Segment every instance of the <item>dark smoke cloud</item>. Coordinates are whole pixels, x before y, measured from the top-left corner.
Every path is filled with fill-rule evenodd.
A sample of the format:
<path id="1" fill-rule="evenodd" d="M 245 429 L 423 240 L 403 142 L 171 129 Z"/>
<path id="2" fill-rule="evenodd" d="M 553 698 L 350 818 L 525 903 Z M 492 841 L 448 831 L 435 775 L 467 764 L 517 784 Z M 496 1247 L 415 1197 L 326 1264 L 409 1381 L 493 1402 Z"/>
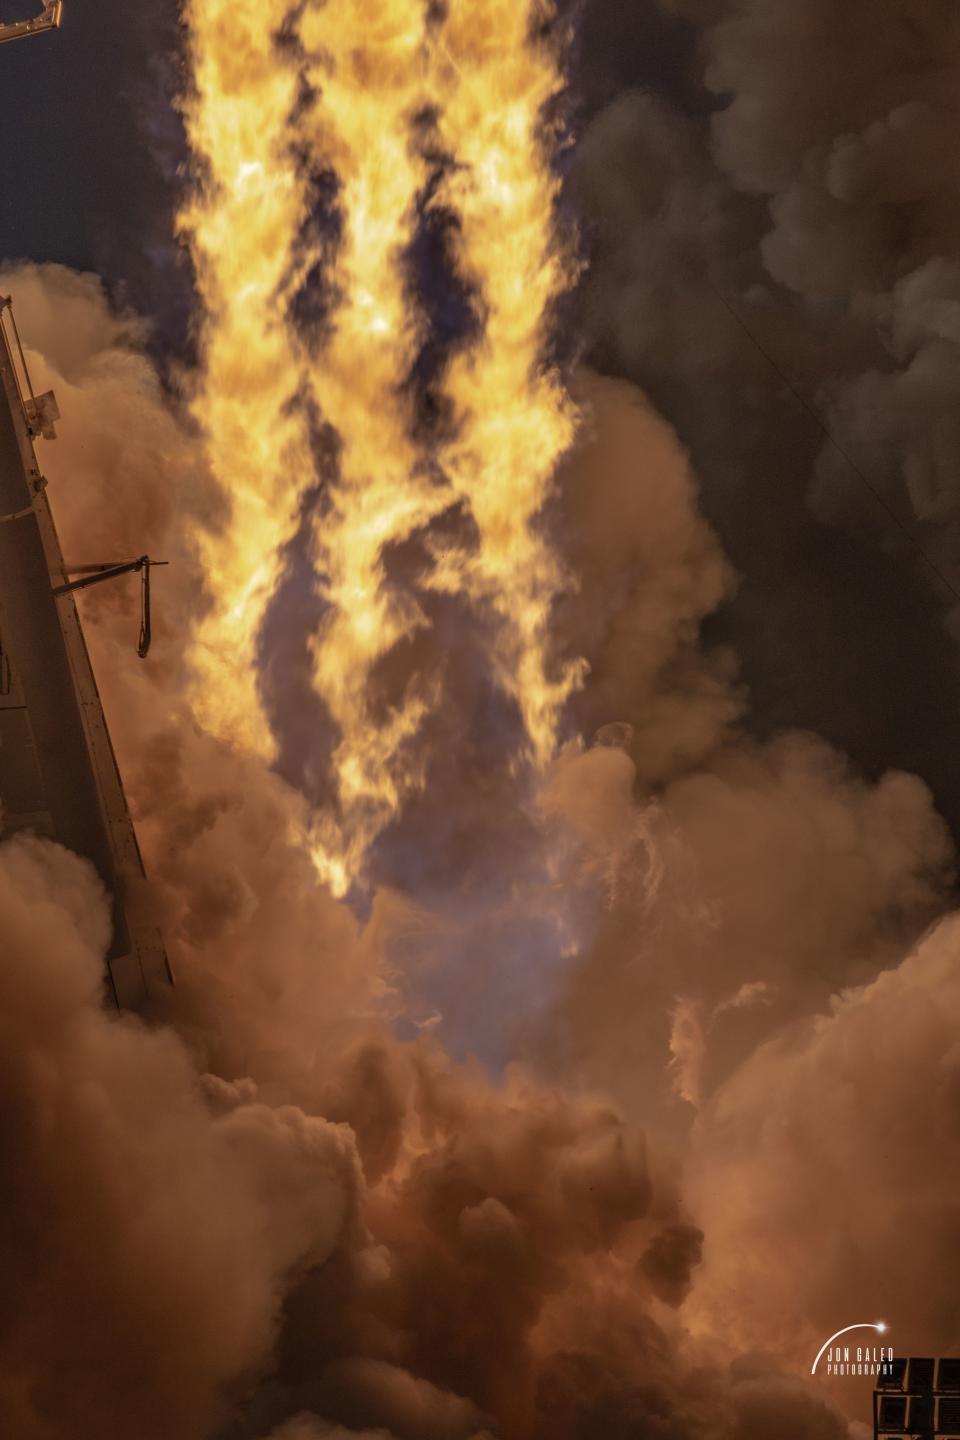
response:
<path id="1" fill-rule="evenodd" d="M 590 661 L 591 673 L 574 707 L 585 735 L 597 732 L 598 746 L 564 755 L 540 799 L 555 829 L 567 836 L 563 874 L 568 890 L 585 877 L 604 898 L 579 925 L 575 958 L 558 979 L 545 1042 L 554 1064 L 616 1094 L 630 1112 L 674 1129 L 709 1090 L 765 1036 L 802 1011 L 823 1005 L 837 987 L 862 981 L 892 963 L 945 904 L 952 878 L 952 846 L 922 782 L 899 772 L 870 785 L 830 745 L 808 733 L 785 733 L 758 744 L 741 727 L 747 701 L 728 649 L 705 649 L 699 632 L 710 611 L 730 595 L 734 582 L 714 536 L 697 512 L 689 464 L 670 429 L 628 387 L 592 379 L 582 391 L 596 433 L 569 462 L 562 485 L 562 511 L 569 529 L 568 556 L 581 588 L 558 612 L 557 634 Z"/>
<path id="2" fill-rule="evenodd" d="M 694 71 L 713 98 L 713 113 L 686 100 L 666 75 L 660 95 L 624 93 L 594 120 L 578 150 L 573 188 L 589 228 L 593 264 L 582 297 L 596 364 L 642 383 L 691 448 L 706 510 L 744 582 L 712 632 L 736 644 L 752 694 L 751 726 L 761 734 L 797 723 L 823 733 L 875 776 L 890 763 L 925 773 L 954 828 L 960 813 L 948 728 L 938 718 L 960 702 L 953 597 L 914 547 L 919 542 L 955 588 L 956 349 L 955 69 L 957 18 L 940 4 L 779 4 L 769 0 L 666 4 L 699 30 Z M 824 420 L 850 460 L 827 440 L 812 410 Z"/>

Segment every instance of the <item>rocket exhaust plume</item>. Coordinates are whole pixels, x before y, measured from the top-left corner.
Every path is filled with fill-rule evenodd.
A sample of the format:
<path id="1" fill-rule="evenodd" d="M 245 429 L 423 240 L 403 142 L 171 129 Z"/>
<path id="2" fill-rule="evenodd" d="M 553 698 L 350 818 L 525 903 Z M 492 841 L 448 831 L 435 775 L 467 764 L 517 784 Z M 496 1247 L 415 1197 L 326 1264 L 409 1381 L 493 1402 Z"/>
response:
<path id="1" fill-rule="evenodd" d="M 401 255 L 415 234 L 417 197 L 427 180 L 426 164 L 413 147 L 411 126 L 424 100 L 425 11 L 419 0 L 375 0 L 359 14 L 349 0 L 309 6 L 301 28 L 318 100 L 305 126 L 313 155 L 339 176 L 343 234 L 330 276 L 337 298 L 331 338 L 312 367 L 311 388 L 322 414 L 337 431 L 340 442 L 338 475 L 314 529 L 315 565 L 327 613 L 313 644 L 315 686 L 340 734 L 333 765 L 338 814 L 319 815 L 314 828 L 317 866 L 336 894 L 344 892 L 373 840 L 422 777 L 406 754 L 432 697 L 415 680 L 385 718 L 372 714 L 369 682 L 376 663 L 427 620 L 414 599 L 389 587 L 385 574 L 384 553 L 435 518 L 450 503 L 445 489 L 434 481 L 413 441 L 411 403 L 402 388 L 413 365 L 420 336 L 417 315 L 406 288 Z"/>
<path id="2" fill-rule="evenodd" d="M 535 526 L 558 460 L 573 439 L 573 411 L 556 377 L 538 372 L 546 311 L 570 278 L 570 268 L 554 239 L 555 181 L 539 130 L 543 108 L 563 85 L 559 64 L 547 46 L 530 43 L 531 16 L 521 5 L 455 3 L 427 34 L 425 8 L 416 0 L 384 0 L 368 10 L 359 29 L 353 9 L 342 1 L 309 9 L 302 25 L 308 49 L 321 57 L 314 78 L 320 97 L 313 119 L 315 147 L 340 175 L 345 232 L 333 277 L 341 298 L 332 339 L 313 370 L 313 392 L 341 438 L 340 470 L 330 509 L 316 524 L 316 552 L 324 596 L 332 608 L 315 643 L 315 680 L 342 737 L 334 757 L 340 815 L 317 822 L 319 869 L 338 893 L 359 870 L 371 842 L 423 777 L 406 749 L 433 699 L 424 682 L 412 682 L 402 702 L 377 724 L 370 711 L 369 681 L 374 665 L 400 641 L 428 622 L 414 598 L 390 590 L 384 572 L 384 553 L 454 505 L 462 506 L 476 525 L 478 543 L 472 552 L 444 549 L 424 583 L 494 611 L 498 624 L 493 661 L 499 683 L 517 701 L 538 762 L 553 753 L 557 712 L 581 672 L 574 665 L 558 681 L 548 679 L 545 652 L 550 603 L 562 584 L 560 566 Z M 454 210 L 460 229 L 456 265 L 486 315 L 481 335 L 451 365 L 445 386 L 454 411 L 455 438 L 440 448 L 446 483 L 438 481 L 411 439 L 410 398 L 401 388 L 414 363 L 420 330 L 405 288 L 400 256 L 415 234 L 417 200 L 429 178 L 427 162 L 412 142 L 411 122 L 428 108 L 438 114 L 437 139 L 452 162 L 435 201 Z"/>
<path id="3" fill-rule="evenodd" d="M 561 564 L 536 526 L 558 463 L 575 438 L 575 411 L 557 375 L 544 366 L 545 322 L 551 307 L 572 281 L 573 261 L 558 240 L 554 216 L 558 185 L 542 130 L 544 108 L 562 90 L 564 79 L 555 43 L 532 39 L 533 26 L 550 19 L 553 7 L 539 2 L 527 7 L 512 0 L 451 0 L 444 23 L 434 33 L 431 58 L 439 106 L 438 138 L 454 161 L 438 191 L 436 203 L 453 208 L 459 223 L 456 257 L 460 275 L 476 293 L 483 321 L 478 339 L 454 358 L 446 375 L 446 392 L 454 408 L 457 432 L 440 457 L 456 494 L 473 516 L 479 538 L 474 552 L 449 553 L 431 578 L 435 588 L 464 592 L 476 605 L 493 610 L 498 626 L 493 658 L 497 680 L 521 710 L 533 759 L 542 765 L 554 753 L 559 709 L 585 672 L 582 663 L 569 664 L 556 679 L 549 675 L 547 649 L 551 603 L 565 586 Z"/>
<path id="4" fill-rule="evenodd" d="M 305 185 L 292 150 L 290 123 L 300 84 L 295 64 L 279 52 L 274 39 L 290 8 L 284 0 L 187 0 L 185 10 L 193 69 L 193 89 L 184 106 L 188 138 L 203 171 L 198 189 L 179 217 L 181 231 L 189 238 L 205 320 L 202 336 L 203 368 L 192 408 L 207 441 L 208 462 L 226 497 L 226 512 L 214 528 L 200 534 L 200 553 L 211 605 L 195 627 L 188 658 L 193 677 L 192 700 L 198 719 L 213 735 L 271 759 L 275 745 L 259 700 L 256 663 L 257 632 L 280 571 L 282 547 L 296 530 L 298 499 L 313 477 L 303 412 L 295 406 L 303 369 L 295 337 L 285 318 L 296 239 L 306 211 Z"/>
<path id="5" fill-rule="evenodd" d="M 547 312 L 571 278 L 571 263 L 555 235 L 556 180 L 541 127 L 544 108 L 563 86 L 555 49 L 531 34 L 548 13 L 495 0 L 451 6 L 439 20 L 418 0 L 376 0 L 359 20 L 347 0 L 307 5 L 294 14 L 194 0 L 188 8 L 197 82 L 186 113 L 191 138 L 210 179 L 181 221 L 192 241 L 206 313 L 204 381 L 194 407 L 207 435 L 212 468 L 229 496 L 229 514 L 202 549 L 213 606 L 197 627 L 191 654 L 198 716 L 214 733 L 272 759 L 275 746 L 257 696 L 256 638 L 304 492 L 315 477 L 300 394 L 307 361 L 284 309 L 296 284 L 295 246 L 308 206 L 297 153 L 336 175 L 342 228 L 329 276 L 333 300 L 329 337 L 309 363 L 308 393 L 339 438 L 337 471 L 313 525 L 313 560 L 325 614 L 312 644 L 314 685 L 337 731 L 332 763 L 333 805 L 313 818 L 311 844 L 320 876 L 340 895 L 361 872 L 371 844 L 425 778 L 411 746 L 439 685 L 415 674 L 389 707 L 374 705 L 371 680 L 383 657 L 429 622 L 416 596 L 387 581 L 388 552 L 456 507 L 474 524 L 476 540 L 469 548 L 434 547 L 424 588 L 453 593 L 494 619 L 491 662 L 498 682 L 517 704 L 536 763 L 553 755 L 559 709 L 583 672 L 576 664 L 551 677 L 546 644 L 551 604 L 564 585 L 563 570 L 537 525 L 558 461 L 574 437 L 574 411 L 557 376 L 542 366 Z M 406 281 L 404 256 L 418 229 L 418 205 L 437 162 L 424 152 L 422 116 L 436 116 L 435 140 L 448 161 L 433 201 L 457 216 L 456 267 L 483 316 L 478 335 L 450 363 L 444 384 L 454 423 L 433 457 L 415 437 L 409 382 L 424 328 Z M 287 17 L 296 31 L 306 83 L 298 113 L 298 64 L 270 36 Z"/>

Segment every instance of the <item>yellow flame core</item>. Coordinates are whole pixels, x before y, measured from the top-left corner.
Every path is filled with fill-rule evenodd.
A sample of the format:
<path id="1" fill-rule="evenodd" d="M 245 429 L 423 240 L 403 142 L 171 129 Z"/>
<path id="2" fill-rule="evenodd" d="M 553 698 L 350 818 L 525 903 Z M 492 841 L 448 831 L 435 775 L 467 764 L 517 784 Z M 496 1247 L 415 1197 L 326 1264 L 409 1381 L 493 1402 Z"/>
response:
<path id="1" fill-rule="evenodd" d="M 480 536 L 476 552 L 445 555 L 431 581 L 438 588 L 464 591 L 475 601 L 493 608 L 500 624 L 495 661 L 500 682 L 519 704 L 535 761 L 543 765 L 554 754 L 559 709 L 585 673 L 583 663 L 569 664 L 556 679 L 548 675 L 547 652 L 551 605 L 566 583 L 562 568 L 536 521 L 550 493 L 557 463 L 574 439 L 577 416 L 559 378 L 542 367 L 545 316 L 554 300 L 571 284 L 573 265 L 556 240 L 554 210 L 558 186 L 540 131 L 544 106 L 561 90 L 564 81 L 558 58 L 549 45 L 531 40 L 532 23 L 550 13 L 543 2 L 528 6 L 518 0 L 450 0 L 446 20 L 433 39 L 432 68 L 441 109 L 438 125 L 442 145 L 455 161 L 438 193 L 438 203 L 452 207 L 460 221 L 457 255 L 460 274 L 479 292 L 485 324 L 478 342 L 455 357 L 445 385 L 456 412 L 457 433 L 442 458 L 457 496 L 469 506 Z"/>
<path id="2" fill-rule="evenodd" d="M 361 873 L 369 846 L 424 778 L 410 743 L 437 697 L 423 679 L 390 694 L 381 661 L 428 622 L 415 596 L 387 576 L 387 554 L 454 504 L 469 512 L 478 536 L 471 550 L 436 549 L 425 585 L 464 596 L 497 617 L 494 663 L 500 683 L 516 699 L 538 764 L 554 754 L 559 709 L 581 676 L 577 665 L 550 676 L 547 645 L 551 605 L 566 579 L 538 523 L 559 459 L 574 438 L 575 414 L 559 379 L 542 366 L 545 314 L 571 278 L 571 266 L 554 235 L 555 180 L 540 130 L 543 108 L 563 84 L 557 55 L 531 37 L 532 22 L 548 14 L 544 0 L 450 0 L 443 16 L 431 18 L 425 0 L 223 0 L 185 0 L 195 83 L 185 109 L 190 142 L 205 168 L 206 182 L 179 218 L 193 250 L 206 317 L 203 370 L 193 409 L 207 436 L 210 463 L 230 503 L 224 524 L 201 537 L 202 559 L 213 605 L 196 626 L 190 654 L 197 717 L 214 734 L 273 759 L 276 750 L 257 690 L 256 639 L 305 490 L 316 480 L 303 401 L 306 388 L 340 439 L 336 476 L 313 529 L 313 561 L 327 611 L 313 645 L 314 684 L 336 727 L 334 806 L 315 819 L 310 840 L 320 874 L 340 894 Z M 441 445 L 442 482 L 416 444 L 407 383 L 422 335 L 418 309 L 408 293 L 403 260 L 433 164 L 413 123 L 428 107 L 435 116 L 436 138 L 453 163 L 443 175 L 436 201 L 459 216 L 456 262 L 483 315 L 482 335 L 452 359 L 443 383 L 455 417 L 454 439 Z M 310 360 L 285 312 L 312 259 L 297 252 L 308 209 L 308 181 L 297 160 L 304 155 L 338 175 L 342 231 L 329 276 L 333 301 L 329 337 Z M 283 47 L 273 38 L 283 24 L 292 32 Z"/>
<path id="3" fill-rule="evenodd" d="M 201 560 L 212 605 L 195 627 L 189 655 L 194 710 L 203 726 L 219 737 L 272 759 L 275 744 L 259 701 L 255 653 L 257 631 L 278 577 L 282 547 L 295 530 L 298 500 L 312 475 L 304 422 L 292 404 L 303 374 L 297 344 L 284 318 L 286 286 L 290 284 L 295 241 L 305 213 L 305 188 L 292 154 L 290 122 L 300 84 L 293 59 L 288 63 L 274 43 L 274 33 L 287 16 L 288 0 L 186 0 L 185 13 L 189 28 L 194 87 L 184 106 L 189 141 L 205 170 L 204 182 L 179 216 L 180 229 L 189 237 L 205 314 L 202 376 L 192 408 L 206 436 L 209 462 L 230 507 L 223 523 L 200 537 Z"/>
<path id="4" fill-rule="evenodd" d="M 410 400 L 402 393 L 421 338 L 416 310 L 406 290 L 402 253 L 416 231 L 416 199 L 427 178 L 426 165 L 411 142 L 411 122 L 424 101 L 425 10 L 420 0 L 367 0 L 360 14 L 354 0 L 329 0 L 304 15 L 302 33 L 308 52 L 315 57 L 310 77 L 320 96 L 309 122 L 314 153 L 338 173 L 343 230 L 331 277 L 338 297 L 331 338 L 313 368 L 312 387 L 321 409 L 340 435 L 341 451 L 330 506 L 315 524 L 315 558 L 323 594 L 330 608 L 314 647 L 314 682 L 338 729 L 340 740 L 333 758 L 340 816 L 318 816 L 316 854 L 319 870 L 338 892 L 359 869 L 368 846 L 423 778 L 407 752 L 431 700 L 421 684 L 390 704 L 376 699 L 375 666 L 388 652 L 426 622 L 414 598 L 390 586 L 385 573 L 384 552 L 425 525 L 449 503 L 449 496 L 430 478 L 413 441 Z"/>

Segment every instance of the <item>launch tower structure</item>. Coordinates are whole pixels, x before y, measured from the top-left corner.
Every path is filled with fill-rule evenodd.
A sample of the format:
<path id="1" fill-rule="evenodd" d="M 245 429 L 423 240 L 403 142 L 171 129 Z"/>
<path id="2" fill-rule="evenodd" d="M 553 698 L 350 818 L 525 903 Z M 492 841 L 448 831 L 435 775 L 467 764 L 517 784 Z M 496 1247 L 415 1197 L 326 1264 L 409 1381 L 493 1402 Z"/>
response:
<path id="1" fill-rule="evenodd" d="M 0 296 L 0 808 L 0 835 L 26 831 L 52 838 L 94 864 L 112 902 L 113 936 L 107 959 L 109 990 L 114 1002 L 123 1009 L 141 1009 L 172 982 L 161 935 L 151 917 L 144 869 L 74 598 L 73 570 L 65 565 L 33 442 L 39 438 L 52 439 L 58 414 L 53 394 L 34 395 L 9 300 Z M 137 562 L 125 567 L 80 567 L 84 569 L 134 569 Z"/>
<path id="2" fill-rule="evenodd" d="M 54 439 L 58 411 L 53 393 L 35 396 L 9 298 L 0 297 L 0 838 L 24 831 L 53 839 L 93 864 L 111 899 L 112 937 L 107 956 L 107 988 L 114 1003 L 122 1009 L 142 1009 L 173 982 L 162 939 L 153 920 L 144 869 L 73 594 L 88 584 L 136 570 L 141 572 L 145 605 L 139 653 L 145 656 L 150 644 L 148 557 L 121 564 L 68 567 L 64 563 L 35 448 L 37 438 Z M 31 20 L 0 23 L 0 44 L 60 27 L 63 0 L 44 0 L 42 13 Z M 87 578 L 70 580 L 79 571 Z"/>
<path id="3" fill-rule="evenodd" d="M 0 23 L 0 44 L 49 30 L 59 28 L 62 16 L 62 0 L 47 0 L 40 16 L 27 20 Z"/>
<path id="4" fill-rule="evenodd" d="M 878 1378 L 878 1385 L 873 1394 L 873 1440 L 960 1440 L 960 1357 L 898 1357 L 890 1362 L 888 1373 Z"/>

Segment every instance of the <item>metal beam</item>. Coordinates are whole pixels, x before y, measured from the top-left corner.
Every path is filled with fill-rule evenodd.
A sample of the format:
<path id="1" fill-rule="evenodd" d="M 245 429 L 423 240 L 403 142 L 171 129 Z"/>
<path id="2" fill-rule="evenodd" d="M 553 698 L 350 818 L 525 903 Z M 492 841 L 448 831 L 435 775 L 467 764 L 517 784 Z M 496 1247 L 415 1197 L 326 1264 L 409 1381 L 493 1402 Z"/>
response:
<path id="1" fill-rule="evenodd" d="M 62 0 L 47 0 L 42 14 L 30 20 L 15 22 L 0 23 L 0 44 L 23 38 L 60 27 L 62 15 Z"/>
<path id="2" fill-rule="evenodd" d="M 3 830 L 30 829 L 47 834 L 92 862 L 112 898 L 114 934 L 107 960 L 113 997 L 122 1008 L 140 1009 L 172 979 L 162 941 L 151 915 L 144 869 L 72 592 L 53 593 L 68 580 L 28 421 L 30 396 L 24 395 L 3 317 L 10 305 L 0 299 L 0 522 L 0 583 L 0 680 L 9 675 L 6 700 L 0 695 L 0 785 L 16 785 L 18 773 L 31 778 L 18 797 L 19 812 L 3 794 Z"/>

